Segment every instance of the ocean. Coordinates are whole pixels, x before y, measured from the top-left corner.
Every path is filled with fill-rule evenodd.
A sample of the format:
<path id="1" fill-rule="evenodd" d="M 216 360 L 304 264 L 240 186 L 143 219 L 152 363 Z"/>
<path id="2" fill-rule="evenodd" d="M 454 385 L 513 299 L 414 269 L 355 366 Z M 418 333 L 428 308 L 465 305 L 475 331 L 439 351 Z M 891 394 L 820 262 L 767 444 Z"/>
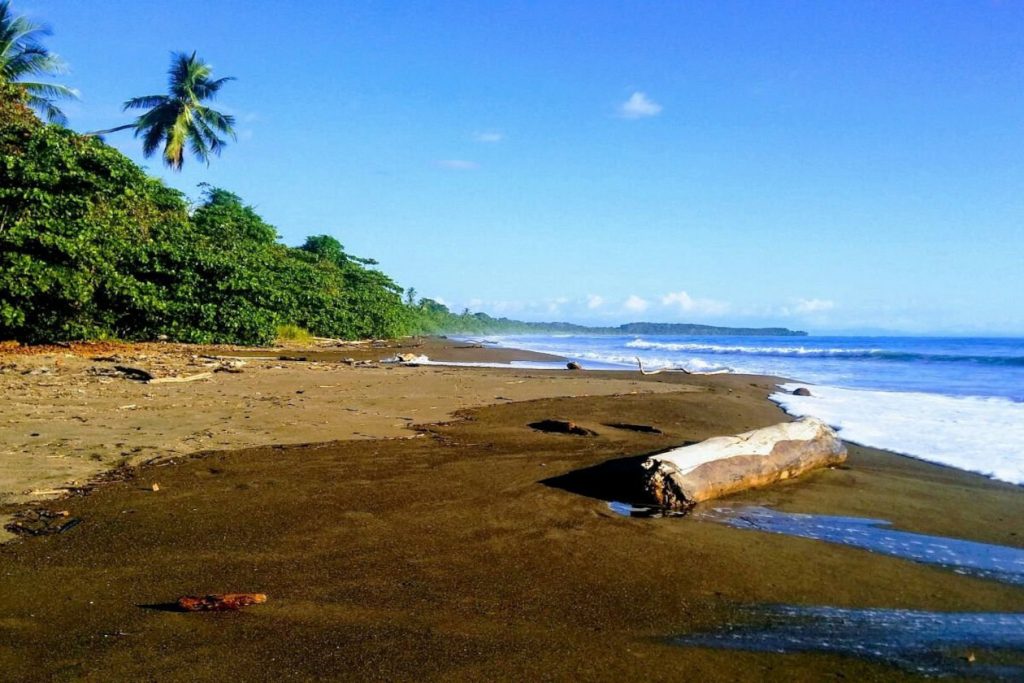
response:
<path id="1" fill-rule="evenodd" d="M 694 372 L 728 372 L 772 375 L 787 379 L 771 397 L 793 416 L 813 415 L 836 427 L 845 440 L 975 472 L 1024 486 L 1024 338 L 853 337 L 835 336 L 781 337 L 723 336 L 704 337 L 686 336 L 509 335 L 487 337 L 485 341 L 501 346 L 552 353 L 572 359 L 591 369 L 636 369 L 636 358 L 643 360 L 645 368 L 682 367 Z M 793 396 L 791 391 L 799 386 L 809 386 L 811 397 Z"/>

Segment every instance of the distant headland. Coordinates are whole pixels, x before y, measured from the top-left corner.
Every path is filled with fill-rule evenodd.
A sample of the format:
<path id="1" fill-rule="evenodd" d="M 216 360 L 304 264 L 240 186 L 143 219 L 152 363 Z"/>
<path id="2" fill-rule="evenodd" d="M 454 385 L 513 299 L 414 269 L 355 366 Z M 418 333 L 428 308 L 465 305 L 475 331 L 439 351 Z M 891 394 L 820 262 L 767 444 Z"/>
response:
<path id="1" fill-rule="evenodd" d="M 698 336 L 808 336 L 806 331 L 791 330 L 783 327 L 754 328 L 717 326 L 687 323 L 630 322 L 617 326 L 588 326 L 564 322 L 527 322 L 502 318 L 493 318 L 484 313 L 477 313 L 466 316 L 453 316 L 453 322 L 467 318 L 473 318 L 473 324 L 463 329 L 457 324 L 452 328 L 443 330 L 448 333 L 471 332 L 475 333 L 518 334 L 575 334 L 598 335 L 653 335 Z"/>

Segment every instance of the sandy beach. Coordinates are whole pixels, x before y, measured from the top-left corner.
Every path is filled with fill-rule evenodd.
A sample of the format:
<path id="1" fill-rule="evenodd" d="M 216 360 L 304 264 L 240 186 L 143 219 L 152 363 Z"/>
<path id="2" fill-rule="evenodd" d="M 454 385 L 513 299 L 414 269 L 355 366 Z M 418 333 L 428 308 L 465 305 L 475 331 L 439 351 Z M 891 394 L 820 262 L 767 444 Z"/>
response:
<path id="1" fill-rule="evenodd" d="M 767 397 L 777 381 L 767 377 L 391 365 L 375 361 L 406 351 L 438 360 L 505 362 L 543 357 L 440 339 L 326 348 L 254 350 L 166 345 L 91 347 L 0 354 L 4 410 L 0 430 L 0 510 L 11 515 L 44 508 L 82 521 L 64 533 L 17 538 L 0 547 L 0 677 L 4 680 L 208 680 L 230 674 L 241 679 L 443 680 L 895 680 L 915 674 L 878 662 L 830 654 L 770 654 L 675 646 L 670 637 L 730 622 L 746 606 L 770 604 L 985 612 L 1024 612 L 1024 589 L 852 548 L 684 518 L 638 519 L 612 513 L 609 501 L 643 502 L 634 476 L 637 459 L 652 451 L 788 420 Z M 847 465 L 727 499 L 789 511 L 883 518 L 904 530 L 1024 548 L 1024 496 L 1018 487 L 877 450 L 851 446 Z M 238 613 L 182 614 L 168 608 L 181 595 L 239 591 L 266 592 L 269 602 Z M 160 377 L 212 376 L 184 383 L 144 384 L 111 370 L 116 366 L 138 367 Z M 538 431 L 529 424 L 551 418 L 571 420 L 597 434 L 583 437 Z M 977 651 L 979 662 L 1014 656 Z M 656 433 L 614 426 L 626 423 L 656 427 Z"/>

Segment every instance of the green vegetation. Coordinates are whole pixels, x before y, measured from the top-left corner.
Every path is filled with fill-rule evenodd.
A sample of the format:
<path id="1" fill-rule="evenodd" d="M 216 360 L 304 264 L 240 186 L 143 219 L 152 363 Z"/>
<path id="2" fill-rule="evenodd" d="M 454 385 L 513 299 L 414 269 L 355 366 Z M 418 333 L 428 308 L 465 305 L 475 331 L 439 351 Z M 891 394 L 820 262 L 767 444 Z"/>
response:
<path id="1" fill-rule="evenodd" d="M 308 330 L 293 324 L 286 324 L 276 326 L 276 342 L 281 343 L 287 342 L 294 343 L 309 343 L 315 338 Z"/>
<path id="2" fill-rule="evenodd" d="M 132 109 L 148 109 L 133 123 L 89 134 L 99 135 L 134 128 L 136 137 L 142 136 L 144 155 L 148 158 L 163 144 L 163 162 L 170 168 L 180 171 L 183 165 L 186 144 L 197 159 L 208 164 L 211 154 L 219 155 L 226 143 L 221 134 L 235 138 L 234 117 L 218 112 L 203 103 L 214 98 L 226 82 L 235 79 L 228 77 L 211 80 L 212 68 L 193 53 L 189 55 L 182 53 L 173 53 L 169 75 L 168 94 L 143 96 L 130 99 L 122 106 L 125 111 Z"/>
<path id="3" fill-rule="evenodd" d="M 66 86 L 26 79 L 63 73 L 65 69 L 64 63 L 41 44 L 40 39 L 50 33 L 49 28 L 33 23 L 24 17 L 14 17 L 8 0 L 0 0 L 0 81 L 15 84 L 24 94 L 27 104 L 41 113 L 51 122 L 66 123 L 66 117 L 53 101 L 59 99 L 75 99 L 78 93 Z"/>
<path id="4" fill-rule="evenodd" d="M 0 83 L 0 338 L 30 342 L 102 338 L 151 339 L 161 335 L 180 341 L 258 344 L 275 340 L 278 325 L 295 324 L 318 336 L 345 338 L 392 337 L 416 330 L 414 314 L 401 300 L 402 289 L 366 261 L 346 253 L 340 243 L 328 236 L 310 237 L 302 247 L 292 249 L 278 242 L 276 230 L 233 193 L 205 186 L 201 201 L 191 209 L 182 194 L 149 177 L 130 160 L 95 137 L 81 136 L 60 126 L 40 122 L 25 105 L 25 93 L 10 83 Z"/>
<path id="5" fill-rule="evenodd" d="M 780 328 L 740 328 L 681 323 L 660 323 L 638 322 L 609 327 L 587 326 L 563 322 L 527 322 L 503 318 L 494 318 L 484 313 L 472 313 L 467 310 L 458 315 L 451 313 L 445 306 L 428 299 L 422 299 L 413 312 L 416 328 L 426 334 L 559 334 L 602 335 L 653 335 L 746 336 L 807 336 L 806 332 Z"/>

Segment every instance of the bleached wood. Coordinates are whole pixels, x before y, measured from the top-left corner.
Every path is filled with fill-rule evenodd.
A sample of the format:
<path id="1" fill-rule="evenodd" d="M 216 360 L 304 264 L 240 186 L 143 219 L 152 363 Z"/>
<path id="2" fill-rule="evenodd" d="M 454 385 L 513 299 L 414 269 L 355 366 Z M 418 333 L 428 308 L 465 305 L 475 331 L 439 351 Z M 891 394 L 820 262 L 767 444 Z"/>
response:
<path id="1" fill-rule="evenodd" d="M 652 456 L 645 461 L 647 489 L 661 505 L 676 509 L 688 509 L 698 502 L 743 490 L 766 485 L 805 473 L 810 470 L 840 463 L 846 459 L 846 448 L 834 430 L 819 420 L 808 417 L 793 422 L 783 423 L 733 436 L 715 437 L 694 445 L 678 448 Z"/>

